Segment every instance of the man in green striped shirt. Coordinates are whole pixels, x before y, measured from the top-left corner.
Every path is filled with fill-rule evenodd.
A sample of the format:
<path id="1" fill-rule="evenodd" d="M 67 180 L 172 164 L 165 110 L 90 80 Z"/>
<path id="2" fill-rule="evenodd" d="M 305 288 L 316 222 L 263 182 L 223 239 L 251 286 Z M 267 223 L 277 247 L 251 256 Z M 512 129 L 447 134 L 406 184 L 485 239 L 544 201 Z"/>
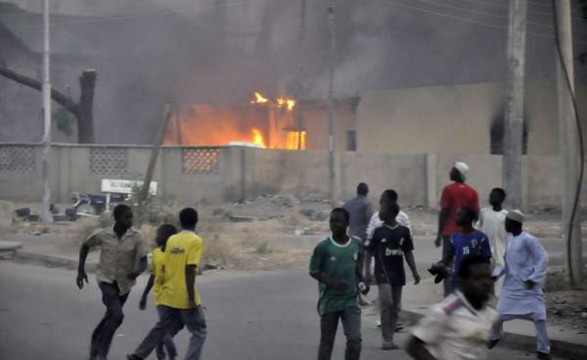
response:
<path id="1" fill-rule="evenodd" d="M 321 337 L 318 355 L 318 360 L 329 360 L 331 357 L 339 319 L 342 323 L 347 340 L 345 356 L 345 360 L 358 360 L 361 352 L 361 311 L 359 306 L 358 299 L 360 293 L 366 294 L 369 290 L 368 285 L 363 282 L 361 271 L 362 257 L 362 244 L 360 238 L 348 237 L 347 232 L 349 224 L 349 212 L 342 208 L 337 208 L 331 211 L 330 220 L 331 236 L 319 243 L 314 250 L 310 263 L 310 275 L 319 282 L 319 294 L 318 309 L 321 319 Z"/>

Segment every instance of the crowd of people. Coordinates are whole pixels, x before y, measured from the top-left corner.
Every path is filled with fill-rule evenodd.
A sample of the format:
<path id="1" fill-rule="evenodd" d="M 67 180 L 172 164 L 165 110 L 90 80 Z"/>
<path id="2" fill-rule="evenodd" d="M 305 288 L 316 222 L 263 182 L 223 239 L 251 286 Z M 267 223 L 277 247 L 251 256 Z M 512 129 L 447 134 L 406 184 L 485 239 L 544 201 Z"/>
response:
<path id="1" fill-rule="evenodd" d="M 464 162 L 455 162 L 448 173 L 452 183 L 444 188 L 441 196 L 436 247 L 442 246 L 442 259 L 429 269 L 436 283 L 443 282 L 445 298 L 430 309 L 430 313 L 412 330 L 405 350 L 416 360 L 433 360 L 485 359 L 489 350 L 499 342 L 504 321 L 522 319 L 533 321 L 536 328 L 537 360 L 550 359 L 550 348 L 546 327 L 546 314 L 543 290 L 545 283 L 548 255 L 536 238 L 523 230 L 524 214 L 519 210 L 504 210 L 503 205 L 507 195 L 502 188 L 494 188 L 489 195 L 489 207 L 480 209 L 477 191 L 465 182 L 469 167 Z M 413 253 L 412 225 L 407 214 L 400 210 L 397 191 L 389 189 L 384 191 L 380 198 L 378 212 L 374 212 L 367 198 L 369 186 L 362 182 L 357 188 L 357 196 L 346 202 L 344 208 L 334 209 L 349 219 L 347 237 L 335 239 L 331 216 L 333 236 L 322 241 L 314 252 L 309 274 L 320 282 L 319 303 L 322 335 L 318 359 L 330 359 L 333 335 L 330 324 L 327 330 L 323 325 L 325 318 L 330 318 L 329 308 L 341 318 L 347 339 L 346 360 L 359 359 L 361 341 L 356 322 L 349 322 L 345 314 L 360 312 L 360 294 L 369 291 L 369 284 L 377 284 L 382 338 L 382 350 L 394 350 L 399 348 L 393 341 L 402 302 L 402 290 L 406 283 L 404 261 L 409 266 L 416 286 L 420 280 Z M 340 256 L 341 249 L 362 242 L 362 247 L 353 246 L 355 253 L 352 258 Z M 331 271 L 345 259 L 347 272 Z M 342 287 L 340 283 L 365 285 Z M 343 297 L 354 300 L 343 303 L 338 301 Z M 497 297 L 497 307 L 489 303 Z M 323 267 L 316 268 L 316 262 L 320 262 Z M 370 262 L 375 257 L 374 268 Z M 354 294 L 348 288 L 354 288 Z"/>
<path id="2" fill-rule="evenodd" d="M 444 189 L 441 198 L 436 247 L 442 246 L 442 259 L 428 270 L 435 278 L 434 283 L 443 282 L 445 298 L 431 308 L 429 313 L 411 331 L 405 351 L 416 360 L 434 360 L 485 359 L 489 350 L 500 341 L 504 322 L 513 319 L 533 320 L 536 330 L 538 360 L 550 359 L 550 349 L 546 326 L 546 313 L 543 292 L 548 256 L 536 238 L 523 230 L 525 216 L 520 210 L 504 210 L 505 190 L 494 188 L 489 195 L 489 207 L 480 209 L 477 192 L 465 180 L 470 167 L 458 161 L 450 169 L 450 178 L 453 183 Z M 317 360 L 331 359 L 338 325 L 341 321 L 347 341 L 345 360 L 358 360 L 361 354 L 361 305 L 368 305 L 363 297 L 369 293 L 371 285 L 377 285 L 383 351 L 400 349 L 394 341 L 394 333 L 400 329 L 398 322 L 402 301 L 402 292 L 407 280 L 404 263 L 408 264 L 415 286 L 421 281 L 414 256 L 414 242 L 410 218 L 399 208 L 397 191 L 389 189 L 381 193 L 378 211 L 374 212 L 368 198 L 369 186 L 363 182 L 357 186 L 357 196 L 331 211 L 329 222 L 331 235 L 316 245 L 310 260 L 309 273 L 318 283 L 319 293 L 317 309 L 320 319 L 320 339 Z M 185 208 L 179 214 L 180 232 L 170 223 L 157 228 L 156 247 L 151 254 L 152 273 L 142 294 L 138 308 L 145 310 L 149 293 L 153 292 L 159 320 L 133 353 L 127 356 L 128 360 L 144 360 L 155 350 L 158 359 L 177 359 L 178 353 L 173 341 L 174 336 L 185 327 L 192 334 L 185 359 L 192 360 L 200 359 L 206 336 L 206 323 L 200 295 L 195 284 L 204 246 L 203 241 L 197 234 L 198 212 L 192 208 Z M 84 266 L 90 249 L 98 247 L 101 251 L 96 277 L 107 312 L 92 334 L 90 346 L 90 360 L 106 360 L 115 331 L 124 322 L 123 307 L 137 278 L 147 267 L 147 257 L 151 249 L 143 237 L 132 228 L 133 216 L 131 208 L 125 205 L 118 205 L 113 212 L 115 223 L 113 227 L 96 231 L 82 243 L 76 284 L 81 290 L 88 281 Z M 498 303 L 495 307 L 491 300 L 496 298 Z"/>

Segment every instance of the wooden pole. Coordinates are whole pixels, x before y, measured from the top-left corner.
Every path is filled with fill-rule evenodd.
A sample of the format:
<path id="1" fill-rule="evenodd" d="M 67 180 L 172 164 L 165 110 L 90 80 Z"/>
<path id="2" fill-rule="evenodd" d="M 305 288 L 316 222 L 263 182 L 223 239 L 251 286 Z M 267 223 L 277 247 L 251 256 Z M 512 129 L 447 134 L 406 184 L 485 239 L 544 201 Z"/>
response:
<path id="1" fill-rule="evenodd" d="M 141 204 L 148 198 L 150 184 L 152 180 L 155 168 L 162 143 L 163 143 L 167 127 L 173 112 L 173 105 L 171 102 L 167 102 L 165 106 L 163 121 L 162 122 L 154 142 L 147 170 L 145 176 L 144 180 L 139 196 L 138 203 Z"/>

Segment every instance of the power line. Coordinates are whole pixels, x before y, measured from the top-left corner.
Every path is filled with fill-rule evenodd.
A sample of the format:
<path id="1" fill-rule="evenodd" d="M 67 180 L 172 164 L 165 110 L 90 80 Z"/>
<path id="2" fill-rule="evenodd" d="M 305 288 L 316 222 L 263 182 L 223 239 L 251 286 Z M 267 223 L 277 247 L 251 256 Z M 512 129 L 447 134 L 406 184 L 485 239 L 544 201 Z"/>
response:
<path id="1" fill-rule="evenodd" d="M 405 8 L 422 13 L 458 20 L 463 22 L 495 28 L 508 31 L 508 27 L 506 26 L 474 19 L 470 18 L 466 18 L 445 13 L 430 10 L 419 7 L 412 6 L 402 3 L 395 2 L 394 0 L 379 0 L 384 2 L 388 6 Z M 548 34 L 531 31 L 526 31 L 530 35 L 534 35 L 534 36 L 552 40 L 554 38 L 552 35 Z M 575 43 L 580 44 L 587 44 L 587 41 L 575 40 Z"/>
<path id="2" fill-rule="evenodd" d="M 426 4 L 453 9 L 460 11 L 467 12 L 473 14 L 491 17 L 498 19 L 509 20 L 509 16 L 496 14 L 490 12 L 470 9 L 460 6 L 453 5 L 445 3 L 440 3 L 432 1 L 424 0 L 414 0 Z M 527 23 L 533 25 L 539 26 L 551 29 L 553 28 L 553 24 L 548 24 L 537 21 L 528 20 Z M 471 2 L 478 3 L 480 1 L 463 0 Z M 496 5 L 494 6 L 499 7 L 503 9 L 503 6 Z M 485 4 L 485 2 L 482 3 Z"/>

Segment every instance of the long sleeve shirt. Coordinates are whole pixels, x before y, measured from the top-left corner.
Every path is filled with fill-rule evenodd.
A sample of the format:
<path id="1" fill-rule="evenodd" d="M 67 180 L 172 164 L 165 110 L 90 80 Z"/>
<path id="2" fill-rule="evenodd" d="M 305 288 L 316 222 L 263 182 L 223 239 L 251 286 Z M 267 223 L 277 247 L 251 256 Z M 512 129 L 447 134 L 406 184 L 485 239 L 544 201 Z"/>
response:
<path id="1" fill-rule="evenodd" d="M 541 320 L 546 319 L 546 312 L 542 287 L 544 287 L 546 278 L 548 261 L 548 255 L 544 248 L 536 238 L 526 232 L 523 232 L 517 236 L 509 235 L 507 239 L 507 248 L 504 258 L 505 266 L 500 270 L 496 268 L 496 275 L 504 275 L 505 277 L 500 299 L 498 303 L 498 313 L 505 315 L 519 315 L 534 314 L 535 319 Z M 528 288 L 527 281 L 534 283 L 534 287 Z"/>

